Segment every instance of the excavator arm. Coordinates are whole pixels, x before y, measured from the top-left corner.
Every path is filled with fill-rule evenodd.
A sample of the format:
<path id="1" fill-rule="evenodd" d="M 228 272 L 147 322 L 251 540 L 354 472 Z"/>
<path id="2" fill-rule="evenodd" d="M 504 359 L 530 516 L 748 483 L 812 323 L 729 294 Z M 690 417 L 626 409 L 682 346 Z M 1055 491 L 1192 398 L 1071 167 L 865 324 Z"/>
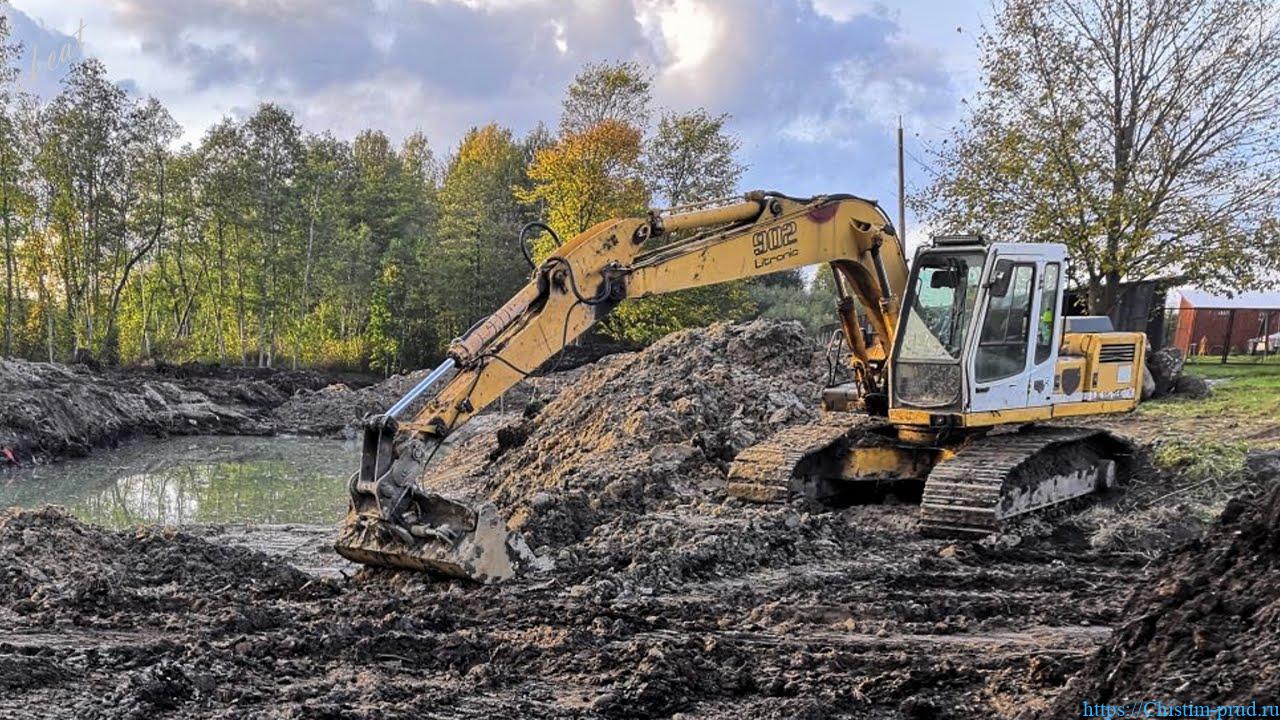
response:
<path id="1" fill-rule="evenodd" d="M 739 200 L 601 222 L 563 244 L 535 268 L 531 280 L 502 307 L 451 344 L 447 359 L 384 415 L 367 419 L 361 468 L 350 482 L 352 506 L 336 547 L 341 554 L 362 563 L 414 568 L 483 580 L 499 580 L 514 573 L 531 555 L 505 532 L 505 524 L 490 505 L 479 509 L 420 490 L 417 482 L 444 439 L 602 319 L 622 301 L 828 263 L 835 273 L 840 321 L 850 345 L 850 362 L 858 394 L 884 392 L 884 360 L 889 356 L 908 274 L 903 248 L 887 216 L 874 202 L 848 195 L 795 198 L 769 192 L 751 192 Z M 455 369 L 445 386 L 410 420 L 398 418 L 420 396 Z M 867 344 L 857 312 L 860 307 L 875 337 Z"/>

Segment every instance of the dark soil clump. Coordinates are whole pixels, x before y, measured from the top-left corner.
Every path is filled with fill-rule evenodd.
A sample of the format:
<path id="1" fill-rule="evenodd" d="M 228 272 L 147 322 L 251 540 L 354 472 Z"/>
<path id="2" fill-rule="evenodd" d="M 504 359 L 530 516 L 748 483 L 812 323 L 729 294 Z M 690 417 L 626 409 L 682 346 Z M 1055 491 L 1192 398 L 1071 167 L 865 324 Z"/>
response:
<path id="1" fill-rule="evenodd" d="M 588 369 L 534 417 L 500 430 L 491 463 L 479 470 L 487 497 L 511 518 L 510 525 L 525 534 L 532 545 L 561 545 L 583 539 L 600 523 L 616 515 L 640 515 L 703 485 L 723 485 L 724 470 L 737 452 L 789 424 L 814 418 L 823 370 L 820 352 L 798 324 L 759 321 L 742 325 L 720 325 L 672 334 L 640 353 L 611 356 Z"/>
<path id="2" fill-rule="evenodd" d="M 1227 705 L 1280 703 L 1280 468 L 1273 455 L 1254 455 L 1249 464 L 1260 490 L 1230 501 L 1216 524 L 1204 536 L 1168 556 L 1144 578 L 1125 603 L 1123 623 L 1043 717 L 1078 716 L 1082 701 L 1109 704 L 1158 700 L 1168 704 Z"/>

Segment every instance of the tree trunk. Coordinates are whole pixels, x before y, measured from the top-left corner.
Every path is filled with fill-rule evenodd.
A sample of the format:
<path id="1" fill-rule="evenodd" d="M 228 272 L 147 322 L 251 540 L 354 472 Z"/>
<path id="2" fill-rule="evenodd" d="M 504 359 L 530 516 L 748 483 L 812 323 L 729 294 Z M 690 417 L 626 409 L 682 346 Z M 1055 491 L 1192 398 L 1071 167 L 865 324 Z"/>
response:
<path id="1" fill-rule="evenodd" d="M 4 333 L 4 356 L 11 356 L 13 352 L 13 308 L 15 301 L 14 285 L 15 265 L 13 257 L 13 244 L 10 221 L 9 195 L 6 191 L 4 201 L 3 214 L 3 230 L 5 246 L 5 265 L 6 275 Z"/>

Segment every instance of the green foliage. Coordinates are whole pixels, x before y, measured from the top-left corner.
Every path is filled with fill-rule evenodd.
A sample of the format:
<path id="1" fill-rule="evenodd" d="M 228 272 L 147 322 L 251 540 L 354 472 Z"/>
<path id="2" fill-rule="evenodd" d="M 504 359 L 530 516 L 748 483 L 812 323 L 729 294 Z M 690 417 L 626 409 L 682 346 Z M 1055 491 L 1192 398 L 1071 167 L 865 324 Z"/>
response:
<path id="1" fill-rule="evenodd" d="M 652 138 L 647 137 L 651 79 L 641 67 L 630 62 L 587 66 L 567 91 L 557 133 L 541 125 L 522 140 L 495 124 L 472 129 L 450 157 L 438 161 L 424 135 L 412 134 L 398 146 L 382 132 L 368 129 L 350 140 L 303 132 L 289 110 L 266 102 L 244 119 L 224 118 L 192 145 L 175 146 L 180 130 L 157 100 L 133 96 L 111 81 L 103 64 L 91 59 L 72 66 L 57 97 L 45 103 L 15 91 L 17 47 L 7 41 L 7 22 L 0 15 L 0 306 L 4 313 L 0 354 L 68 361 L 82 351 L 106 361 L 203 360 L 241 364 L 364 367 L 387 373 L 434 364 L 451 339 L 502 304 L 529 279 L 516 239 L 522 224 L 544 218 L 567 240 L 599 220 L 644 212 L 655 193 L 671 204 L 731 193 L 743 168 L 732 158 L 739 144 L 725 129 L 726 118 L 700 111 L 663 115 Z M 675 329 L 746 316 L 756 308 L 747 284 L 736 283 L 626 304 L 604 329 L 617 337 L 647 342 Z M 542 257 L 552 250 L 548 237 L 535 243 Z"/>
<path id="2" fill-rule="evenodd" d="M 514 140 L 510 131 L 493 124 L 467 132 L 448 168 L 439 195 L 441 217 L 437 241 L 424 265 L 440 307 L 435 316 L 437 337 L 445 341 L 460 335 L 473 324 L 498 308 L 527 281 L 529 271 L 516 242 L 520 226 L 526 221 L 526 214 L 512 193 L 524 180 L 524 151 Z"/>
<path id="3" fill-rule="evenodd" d="M 795 320 L 801 322 L 809 332 L 815 333 L 837 322 L 836 307 L 836 296 L 830 270 L 822 266 L 807 287 L 797 274 L 786 281 L 773 281 L 755 282 L 750 285 L 750 294 L 759 311 L 761 317 L 783 320 Z"/>
<path id="4" fill-rule="evenodd" d="M 635 62 L 588 63 L 570 85 L 563 101 L 560 127 L 562 135 L 580 133 L 609 120 L 634 127 L 643 128 L 648 124 L 648 109 L 651 104 L 651 75 Z"/>
<path id="5" fill-rule="evenodd" d="M 1222 481 L 1239 474 L 1243 470 L 1249 445 L 1241 442 L 1224 442 L 1201 439 L 1174 439 L 1161 442 L 1156 445 L 1153 457 L 1154 464 L 1161 469 L 1177 472 L 1182 478 L 1191 482 Z"/>
<path id="6" fill-rule="evenodd" d="M 939 232 L 982 231 L 999 240 L 1063 242 L 1070 249 L 1073 280 L 1087 291 L 1090 313 L 1110 311 L 1120 282 L 1174 275 L 1204 285 L 1236 290 L 1263 282 L 1280 264 L 1280 237 L 1274 211 L 1280 199 L 1280 146 L 1273 131 L 1280 119 L 1280 26 L 1271 0 L 1212 0 L 1190 3 L 1161 0 L 1002 0 L 991 28 L 981 37 L 984 86 L 968 104 L 970 115 L 934 153 L 940 171 L 917 205 Z"/>
<path id="7" fill-rule="evenodd" d="M 366 335 L 371 368 L 389 374 L 396 368 L 396 360 L 399 354 L 399 348 L 392 330 L 393 324 L 393 316 L 389 301 L 390 289 L 395 283 L 397 273 L 394 265 L 387 267 L 374 285 L 369 310 L 369 318 Z"/>
<path id="8" fill-rule="evenodd" d="M 745 168 L 735 160 L 735 155 L 740 146 L 739 140 L 725 131 L 728 115 L 710 116 L 703 108 L 685 113 L 664 113 L 646 150 L 646 164 L 654 194 L 672 206 L 687 202 L 723 197 L 732 193 Z"/>
<path id="9" fill-rule="evenodd" d="M 651 343 L 668 334 L 684 328 L 705 326 L 716 322 L 742 320 L 755 314 L 755 306 L 743 283 L 729 283 L 723 286 L 695 288 L 675 293 L 627 301 L 618 306 L 603 325 L 602 332 L 616 339 L 642 344 Z"/>

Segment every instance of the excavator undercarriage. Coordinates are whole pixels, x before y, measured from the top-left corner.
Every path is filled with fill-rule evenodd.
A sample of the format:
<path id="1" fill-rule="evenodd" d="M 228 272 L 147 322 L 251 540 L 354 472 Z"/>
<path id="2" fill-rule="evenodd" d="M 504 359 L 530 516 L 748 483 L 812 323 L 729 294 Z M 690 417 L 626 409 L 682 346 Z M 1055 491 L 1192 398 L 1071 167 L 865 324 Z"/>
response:
<path id="1" fill-rule="evenodd" d="M 1113 487 L 1125 476 L 1132 450 L 1129 442 L 1103 430 L 1033 425 L 948 439 L 943 437 L 899 439 L 893 425 L 883 419 L 851 413 L 826 412 L 818 422 L 786 428 L 764 442 L 742 450 L 729 469 L 728 490 L 732 496 L 751 502 L 783 502 L 799 497 L 833 506 L 880 501 L 889 496 L 920 503 L 919 523 L 922 533 L 945 537 L 983 536 L 1001 531 L 1009 519 Z"/>

